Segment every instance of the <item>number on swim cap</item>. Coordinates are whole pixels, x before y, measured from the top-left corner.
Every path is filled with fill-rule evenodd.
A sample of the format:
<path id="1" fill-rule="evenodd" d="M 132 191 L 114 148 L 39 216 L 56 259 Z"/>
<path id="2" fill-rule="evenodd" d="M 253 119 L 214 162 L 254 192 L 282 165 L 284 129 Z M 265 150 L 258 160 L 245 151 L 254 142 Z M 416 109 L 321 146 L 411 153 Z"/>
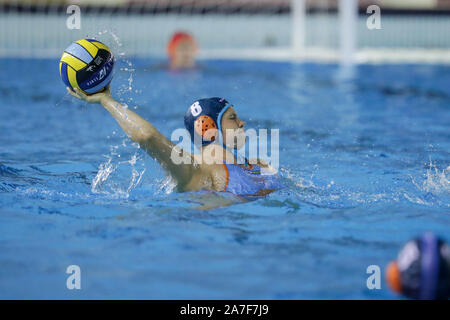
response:
<path id="1" fill-rule="evenodd" d="M 202 111 L 202 109 L 198 101 L 195 102 L 195 103 L 191 105 L 190 110 L 191 108 L 191 114 L 195 117 L 199 115 Z"/>

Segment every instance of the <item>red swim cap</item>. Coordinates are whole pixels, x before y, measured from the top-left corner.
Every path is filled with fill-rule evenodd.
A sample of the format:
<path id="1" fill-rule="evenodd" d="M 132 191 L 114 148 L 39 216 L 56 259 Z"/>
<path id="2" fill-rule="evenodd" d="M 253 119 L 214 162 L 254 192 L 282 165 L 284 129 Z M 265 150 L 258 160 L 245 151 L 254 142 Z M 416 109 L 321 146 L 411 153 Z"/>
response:
<path id="1" fill-rule="evenodd" d="M 191 34 L 184 32 L 177 32 L 173 34 L 173 35 L 167 46 L 167 51 L 169 55 L 169 57 L 172 57 L 178 44 L 183 40 L 185 40 L 192 41 L 196 49 L 197 47 L 197 46 L 193 36 Z"/>

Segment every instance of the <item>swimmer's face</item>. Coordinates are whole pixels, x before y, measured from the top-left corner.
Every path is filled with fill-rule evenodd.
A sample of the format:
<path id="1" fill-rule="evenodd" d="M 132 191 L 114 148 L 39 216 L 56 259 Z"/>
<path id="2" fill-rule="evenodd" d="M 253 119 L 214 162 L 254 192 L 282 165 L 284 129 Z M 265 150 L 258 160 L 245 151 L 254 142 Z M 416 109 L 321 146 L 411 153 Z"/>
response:
<path id="1" fill-rule="evenodd" d="M 171 66 L 175 68 L 191 68 L 195 66 L 195 58 L 197 50 L 196 46 L 193 40 L 189 39 L 182 39 L 176 46 L 174 52 L 171 58 Z"/>
<path id="2" fill-rule="evenodd" d="M 233 106 L 232 106 L 227 109 L 227 111 L 223 114 L 221 122 L 223 141 L 226 146 L 230 148 L 240 149 L 245 145 L 246 139 L 244 127 L 246 123 L 239 118 Z"/>

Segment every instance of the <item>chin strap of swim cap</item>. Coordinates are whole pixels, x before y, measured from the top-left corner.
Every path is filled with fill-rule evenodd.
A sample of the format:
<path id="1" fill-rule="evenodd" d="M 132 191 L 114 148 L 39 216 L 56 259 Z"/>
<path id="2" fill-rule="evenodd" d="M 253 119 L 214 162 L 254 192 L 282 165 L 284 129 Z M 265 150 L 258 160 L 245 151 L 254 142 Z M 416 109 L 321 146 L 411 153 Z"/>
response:
<path id="1" fill-rule="evenodd" d="M 248 160 L 246 157 L 239 154 L 237 149 L 235 148 L 234 147 L 231 151 L 225 143 L 224 145 L 222 131 L 221 122 L 223 115 L 228 109 L 228 108 L 232 105 L 228 103 L 222 110 L 219 114 L 218 116 L 217 123 L 219 131 L 219 143 L 221 143 L 224 149 L 230 151 L 235 157 L 239 164 L 239 159 L 243 157 L 245 166 L 249 166 Z"/>
<path id="2" fill-rule="evenodd" d="M 219 137 L 218 142 L 222 144 L 225 149 L 227 149 L 227 147 L 224 143 L 223 141 L 222 128 L 221 123 L 223 115 L 229 108 L 231 105 L 231 104 L 227 102 L 227 103 L 223 109 L 222 109 L 218 115 L 217 120 L 218 131 Z"/>

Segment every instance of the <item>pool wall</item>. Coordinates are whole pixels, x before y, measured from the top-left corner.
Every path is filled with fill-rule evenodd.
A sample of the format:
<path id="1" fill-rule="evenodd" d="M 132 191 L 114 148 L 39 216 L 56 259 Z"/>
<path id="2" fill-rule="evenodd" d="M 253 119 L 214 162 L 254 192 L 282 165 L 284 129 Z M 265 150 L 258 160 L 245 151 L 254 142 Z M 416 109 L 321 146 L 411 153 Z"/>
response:
<path id="1" fill-rule="evenodd" d="M 81 29 L 67 29 L 66 22 L 70 15 L 58 13 L 37 13 L 0 12 L 0 56 L 15 57 L 58 57 L 66 46 L 74 40 L 88 36 L 100 38 L 106 33 L 111 34 L 122 55 L 145 57 L 164 57 L 167 40 L 175 30 L 184 29 L 194 34 L 201 46 L 201 56 L 205 58 L 265 57 L 272 61 L 278 57 L 291 57 L 291 16 L 287 14 L 222 14 L 207 15 L 185 14 L 160 14 L 138 15 L 81 13 Z M 381 15 L 381 30 L 369 30 L 366 24 L 368 15 L 360 15 L 358 19 L 357 42 L 359 52 L 368 52 L 366 59 L 373 59 L 373 51 L 378 58 L 393 56 L 403 57 L 416 53 L 413 60 L 430 60 L 442 63 L 450 62 L 450 38 L 447 33 L 450 28 L 450 20 L 447 15 Z M 338 48 L 338 15 L 333 13 L 306 14 L 306 22 L 305 55 L 310 59 L 333 60 Z"/>

